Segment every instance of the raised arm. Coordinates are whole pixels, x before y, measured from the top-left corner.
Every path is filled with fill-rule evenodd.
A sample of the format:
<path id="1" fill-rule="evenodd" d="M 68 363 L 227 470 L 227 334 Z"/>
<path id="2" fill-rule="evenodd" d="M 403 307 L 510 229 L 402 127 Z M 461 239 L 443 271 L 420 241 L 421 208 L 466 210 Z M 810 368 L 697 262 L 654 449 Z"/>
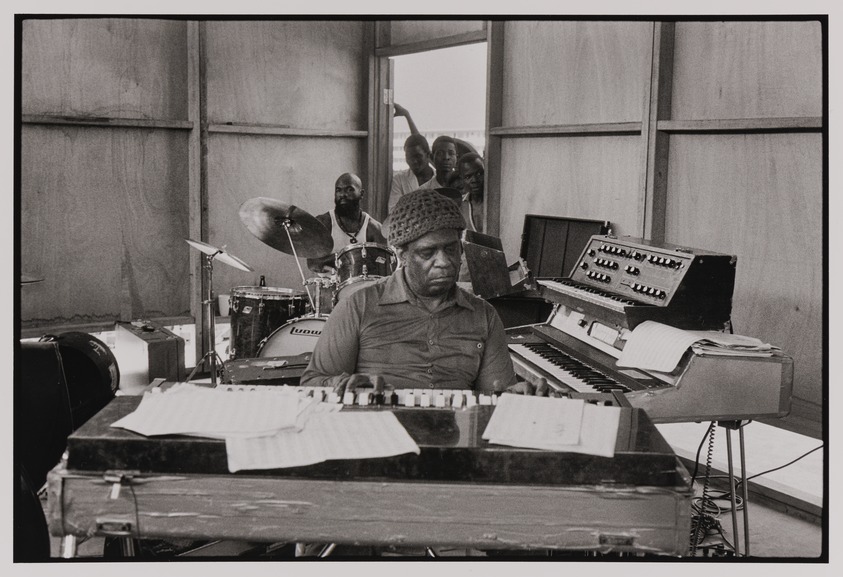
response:
<path id="1" fill-rule="evenodd" d="M 411 132 L 411 134 L 419 134 L 418 128 L 416 126 L 409 112 L 405 108 L 398 104 L 394 102 L 394 117 L 398 117 L 400 116 L 405 117 Z"/>

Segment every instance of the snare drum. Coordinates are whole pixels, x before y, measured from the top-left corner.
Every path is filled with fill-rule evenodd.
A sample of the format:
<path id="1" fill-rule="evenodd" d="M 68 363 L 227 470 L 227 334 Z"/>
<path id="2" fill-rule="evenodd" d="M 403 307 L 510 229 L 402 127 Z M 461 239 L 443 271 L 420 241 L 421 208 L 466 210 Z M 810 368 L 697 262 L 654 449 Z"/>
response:
<path id="1" fill-rule="evenodd" d="M 309 311 L 317 316 L 328 315 L 332 311 L 334 304 L 333 299 L 335 287 L 334 279 L 322 277 L 313 277 L 304 282 L 305 288 L 308 292 L 313 302 L 313 307 L 309 307 Z"/>
<path id="2" fill-rule="evenodd" d="M 277 329 L 259 344 L 257 356 L 260 358 L 284 356 L 294 356 L 313 351 L 327 319 L 322 317 L 307 316 L 291 320 Z"/>
<path id="3" fill-rule="evenodd" d="M 344 294 L 349 294 L 371 282 L 392 274 L 396 265 L 396 259 L 392 250 L 388 247 L 375 243 L 359 243 L 346 246 L 336 254 L 335 261 L 337 273 L 337 286 L 335 300 L 339 300 Z"/>
<path id="4" fill-rule="evenodd" d="M 256 358 L 258 346 L 262 340 L 290 319 L 304 315 L 307 311 L 308 301 L 306 293 L 285 288 L 244 286 L 233 288 L 230 293 L 230 323 L 231 327 L 230 344 L 230 359 Z"/>

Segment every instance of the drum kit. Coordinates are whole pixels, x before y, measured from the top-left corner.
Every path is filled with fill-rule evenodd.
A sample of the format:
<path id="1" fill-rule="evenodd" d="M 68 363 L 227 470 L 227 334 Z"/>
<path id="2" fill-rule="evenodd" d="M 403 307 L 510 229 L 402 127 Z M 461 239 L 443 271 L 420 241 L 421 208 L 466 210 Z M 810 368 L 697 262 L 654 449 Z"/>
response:
<path id="1" fill-rule="evenodd" d="M 307 278 L 298 258 L 318 258 L 330 254 L 334 247 L 330 231 L 305 210 L 271 198 L 259 197 L 244 201 L 239 210 L 240 219 L 250 233 L 267 245 L 281 252 L 294 256 L 301 275 L 304 290 L 263 286 L 238 286 L 230 290 L 230 312 L 231 332 L 229 352 L 231 360 L 242 359 L 294 356 L 313 351 L 325 323 L 337 302 L 370 283 L 391 274 L 396 269 L 396 257 L 388 246 L 368 242 L 351 244 L 338 251 L 335 256 L 335 273 L 329 277 L 321 276 Z M 205 259 L 203 269 L 207 274 L 203 301 L 210 339 L 208 350 L 194 370 L 207 363 L 214 386 L 221 363 L 214 347 L 212 277 L 212 267 L 215 260 L 244 271 L 253 272 L 253 268 L 240 259 L 220 249 L 201 242 L 185 239 L 191 246 L 201 251 Z"/>

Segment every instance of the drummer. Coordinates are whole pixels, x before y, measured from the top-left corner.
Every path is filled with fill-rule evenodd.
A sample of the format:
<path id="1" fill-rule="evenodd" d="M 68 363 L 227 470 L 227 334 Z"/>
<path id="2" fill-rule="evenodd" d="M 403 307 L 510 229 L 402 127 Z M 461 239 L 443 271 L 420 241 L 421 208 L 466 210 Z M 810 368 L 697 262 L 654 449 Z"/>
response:
<path id="1" fill-rule="evenodd" d="M 308 268 L 324 277 L 335 274 L 335 254 L 350 244 L 369 242 L 386 246 L 387 242 L 382 232 L 382 224 L 360 208 L 360 203 L 365 193 L 361 179 L 354 173 L 344 173 L 335 182 L 335 209 L 314 217 L 330 231 L 333 241 L 333 248 L 331 253 L 322 257 L 307 259 Z"/>

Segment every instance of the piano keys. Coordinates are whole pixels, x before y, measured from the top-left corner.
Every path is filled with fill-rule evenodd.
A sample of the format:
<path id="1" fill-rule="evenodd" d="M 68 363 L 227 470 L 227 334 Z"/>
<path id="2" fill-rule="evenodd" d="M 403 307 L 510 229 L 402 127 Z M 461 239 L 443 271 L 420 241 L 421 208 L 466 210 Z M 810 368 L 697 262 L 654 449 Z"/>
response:
<path id="1" fill-rule="evenodd" d="M 312 397 L 322 402 L 339 403 L 348 408 L 367 407 L 445 408 L 452 409 L 470 408 L 476 405 L 488 405 L 493 406 L 497 404 L 498 395 L 479 393 L 465 389 L 387 389 L 379 400 L 371 388 L 360 388 L 353 392 L 345 392 L 341 398 L 334 392 L 333 387 L 282 385 L 296 388 L 298 395 Z M 248 385 L 223 383 L 216 386 L 225 390 L 242 390 L 259 389 L 266 386 L 274 386 L 274 384 L 252 384 Z"/>

